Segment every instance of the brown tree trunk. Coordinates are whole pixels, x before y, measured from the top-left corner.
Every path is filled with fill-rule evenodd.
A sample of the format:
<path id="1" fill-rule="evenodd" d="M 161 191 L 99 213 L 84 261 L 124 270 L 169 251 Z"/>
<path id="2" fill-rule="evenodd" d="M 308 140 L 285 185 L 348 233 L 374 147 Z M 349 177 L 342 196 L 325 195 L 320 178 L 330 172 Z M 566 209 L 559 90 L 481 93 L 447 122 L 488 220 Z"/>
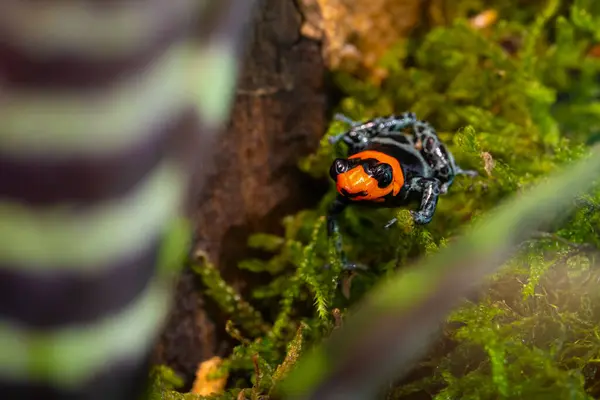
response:
<path id="1" fill-rule="evenodd" d="M 302 207 L 313 206 L 315 199 L 315 182 L 311 182 L 296 167 L 300 158 L 315 150 L 326 127 L 326 97 L 324 85 L 324 65 L 321 55 L 321 43 L 300 36 L 301 16 L 294 0 L 263 0 L 252 30 L 253 37 L 247 48 L 238 87 L 230 125 L 221 135 L 214 149 L 216 166 L 214 175 L 208 181 L 198 201 L 195 218 L 198 236 L 196 248 L 206 251 L 232 285 L 243 293 L 253 277 L 237 269 L 237 262 L 247 256 L 246 243 L 249 234 L 255 232 L 279 232 L 282 217 Z M 158 362 L 170 365 L 190 380 L 199 362 L 223 351 L 227 339 L 222 328 L 222 321 L 204 296 L 193 273 L 185 270 L 178 287 L 176 304 L 158 348 Z"/>

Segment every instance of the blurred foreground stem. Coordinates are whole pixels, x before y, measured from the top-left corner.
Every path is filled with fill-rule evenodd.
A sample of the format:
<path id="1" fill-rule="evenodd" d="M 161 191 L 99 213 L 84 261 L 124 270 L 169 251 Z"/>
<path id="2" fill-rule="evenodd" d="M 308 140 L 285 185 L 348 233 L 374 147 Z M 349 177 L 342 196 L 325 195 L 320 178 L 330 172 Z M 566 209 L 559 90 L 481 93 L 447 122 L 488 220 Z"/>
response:
<path id="1" fill-rule="evenodd" d="M 525 193 L 517 196 L 480 221 L 470 231 L 451 246 L 438 252 L 411 268 L 406 269 L 375 287 L 341 329 L 333 334 L 330 339 L 303 357 L 282 387 L 287 399 L 372 399 L 385 383 L 407 372 L 426 351 L 433 335 L 450 312 L 488 275 L 493 273 L 511 257 L 522 241 L 568 214 L 575 206 L 576 197 L 591 189 L 595 178 L 600 174 L 600 146 L 595 146 L 591 152 L 591 156 Z"/>

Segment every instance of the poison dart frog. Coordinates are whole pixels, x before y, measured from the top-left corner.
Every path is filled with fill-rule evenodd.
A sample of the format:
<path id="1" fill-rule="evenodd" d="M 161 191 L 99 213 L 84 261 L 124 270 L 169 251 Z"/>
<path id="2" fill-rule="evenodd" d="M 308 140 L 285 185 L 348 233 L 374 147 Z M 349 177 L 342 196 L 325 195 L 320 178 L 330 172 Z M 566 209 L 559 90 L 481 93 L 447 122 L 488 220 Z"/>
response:
<path id="1" fill-rule="evenodd" d="M 438 201 L 439 195 L 447 192 L 457 175 L 478 176 L 477 171 L 463 170 L 457 165 L 452 155 L 438 137 L 433 127 L 428 123 L 417 119 L 415 114 L 409 111 L 399 115 L 393 115 L 376 118 L 363 123 L 353 121 L 341 114 L 336 115 L 336 119 L 351 124 L 351 129 L 339 135 L 330 137 L 330 143 L 334 144 L 342 140 L 348 147 L 348 158 L 335 158 L 330 169 L 330 177 L 336 184 L 337 196 L 330 207 L 327 218 L 328 234 L 330 238 L 339 232 L 337 218 L 349 204 L 355 204 L 373 207 L 395 208 L 419 203 L 418 211 L 410 211 L 415 223 L 421 225 L 427 224 L 432 220 Z M 360 265 L 348 263 L 343 252 L 340 235 L 336 235 L 336 249 L 341 256 L 345 269 L 353 269 Z M 395 224 L 398 220 L 394 218 L 385 225 L 386 229 Z M 404 132 L 409 127 L 413 134 Z"/>

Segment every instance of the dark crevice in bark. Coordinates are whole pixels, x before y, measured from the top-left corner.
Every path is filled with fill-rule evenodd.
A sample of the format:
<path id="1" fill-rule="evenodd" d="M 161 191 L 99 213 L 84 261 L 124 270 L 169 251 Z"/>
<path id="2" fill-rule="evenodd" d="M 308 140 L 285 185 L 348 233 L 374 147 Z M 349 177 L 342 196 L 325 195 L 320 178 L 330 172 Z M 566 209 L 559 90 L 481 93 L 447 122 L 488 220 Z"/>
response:
<path id="1" fill-rule="evenodd" d="M 194 213 L 197 239 L 196 248 L 206 251 L 230 284 L 245 296 L 258 283 L 264 284 L 269 277 L 246 272 L 237 268 L 237 263 L 250 256 L 260 256 L 246 248 L 248 235 L 258 232 L 282 233 L 281 219 L 303 208 L 314 207 L 327 188 L 327 182 L 313 180 L 297 169 L 298 161 L 315 150 L 326 128 L 330 104 L 327 93 L 331 86 L 327 81 L 319 43 L 300 36 L 301 17 L 294 0 L 263 0 L 260 5 L 245 52 L 234 105 L 229 126 L 220 135 L 214 149 L 214 172 L 206 181 Z M 187 268 L 178 283 L 174 308 L 157 348 L 155 362 L 168 364 L 185 377 L 190 386 L 198 363 L 214 355 L 226 355 L 232 343 L 224 331 L 226 318 L 211 301 L 203 296 L 199 279 Z"/>

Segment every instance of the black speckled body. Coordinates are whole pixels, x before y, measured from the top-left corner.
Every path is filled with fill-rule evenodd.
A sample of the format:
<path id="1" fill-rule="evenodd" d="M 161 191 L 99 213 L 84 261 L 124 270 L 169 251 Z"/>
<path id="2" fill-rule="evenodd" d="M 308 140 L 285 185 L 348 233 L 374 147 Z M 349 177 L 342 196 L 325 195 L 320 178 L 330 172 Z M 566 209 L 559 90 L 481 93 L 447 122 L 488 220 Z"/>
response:
<path id="1" fill-rule="evenodd" d="M 328 214 L 328 232 L 330 236 L 338 231 L 336 217 L 350 204 L 372 207 L 394 208 L 418 204 L 418 210 L 410 211 L 416 224 L 424 225 L 430 222 L 435 212 L 439 195 L 445 194 L 453 183 L 456 175 L 477 176 L 476 172 L 461 169 L 456 163 L 453 156 L 439 139 L 433 127 L 426 122 L 418 120 L 414 113 L 407 112 L 402 114 L 376 118 L 363 123 L 358 123 L 338 115 L 338 118 L 350 124 L 352 128 L 347 132 L 330 138 L 332 144 L 342 140 L 348 147 L 348 158 L 337 158 L 330 169 L 331 178 L 337 183 L 338 195 Z M 398 221 L 394 218 L 386 224 L 386 229 Z M 341 252 L 341 243 L 338 238 L 337 248 Z M 405 132 L 409 127 L 412 132 Z"/>

